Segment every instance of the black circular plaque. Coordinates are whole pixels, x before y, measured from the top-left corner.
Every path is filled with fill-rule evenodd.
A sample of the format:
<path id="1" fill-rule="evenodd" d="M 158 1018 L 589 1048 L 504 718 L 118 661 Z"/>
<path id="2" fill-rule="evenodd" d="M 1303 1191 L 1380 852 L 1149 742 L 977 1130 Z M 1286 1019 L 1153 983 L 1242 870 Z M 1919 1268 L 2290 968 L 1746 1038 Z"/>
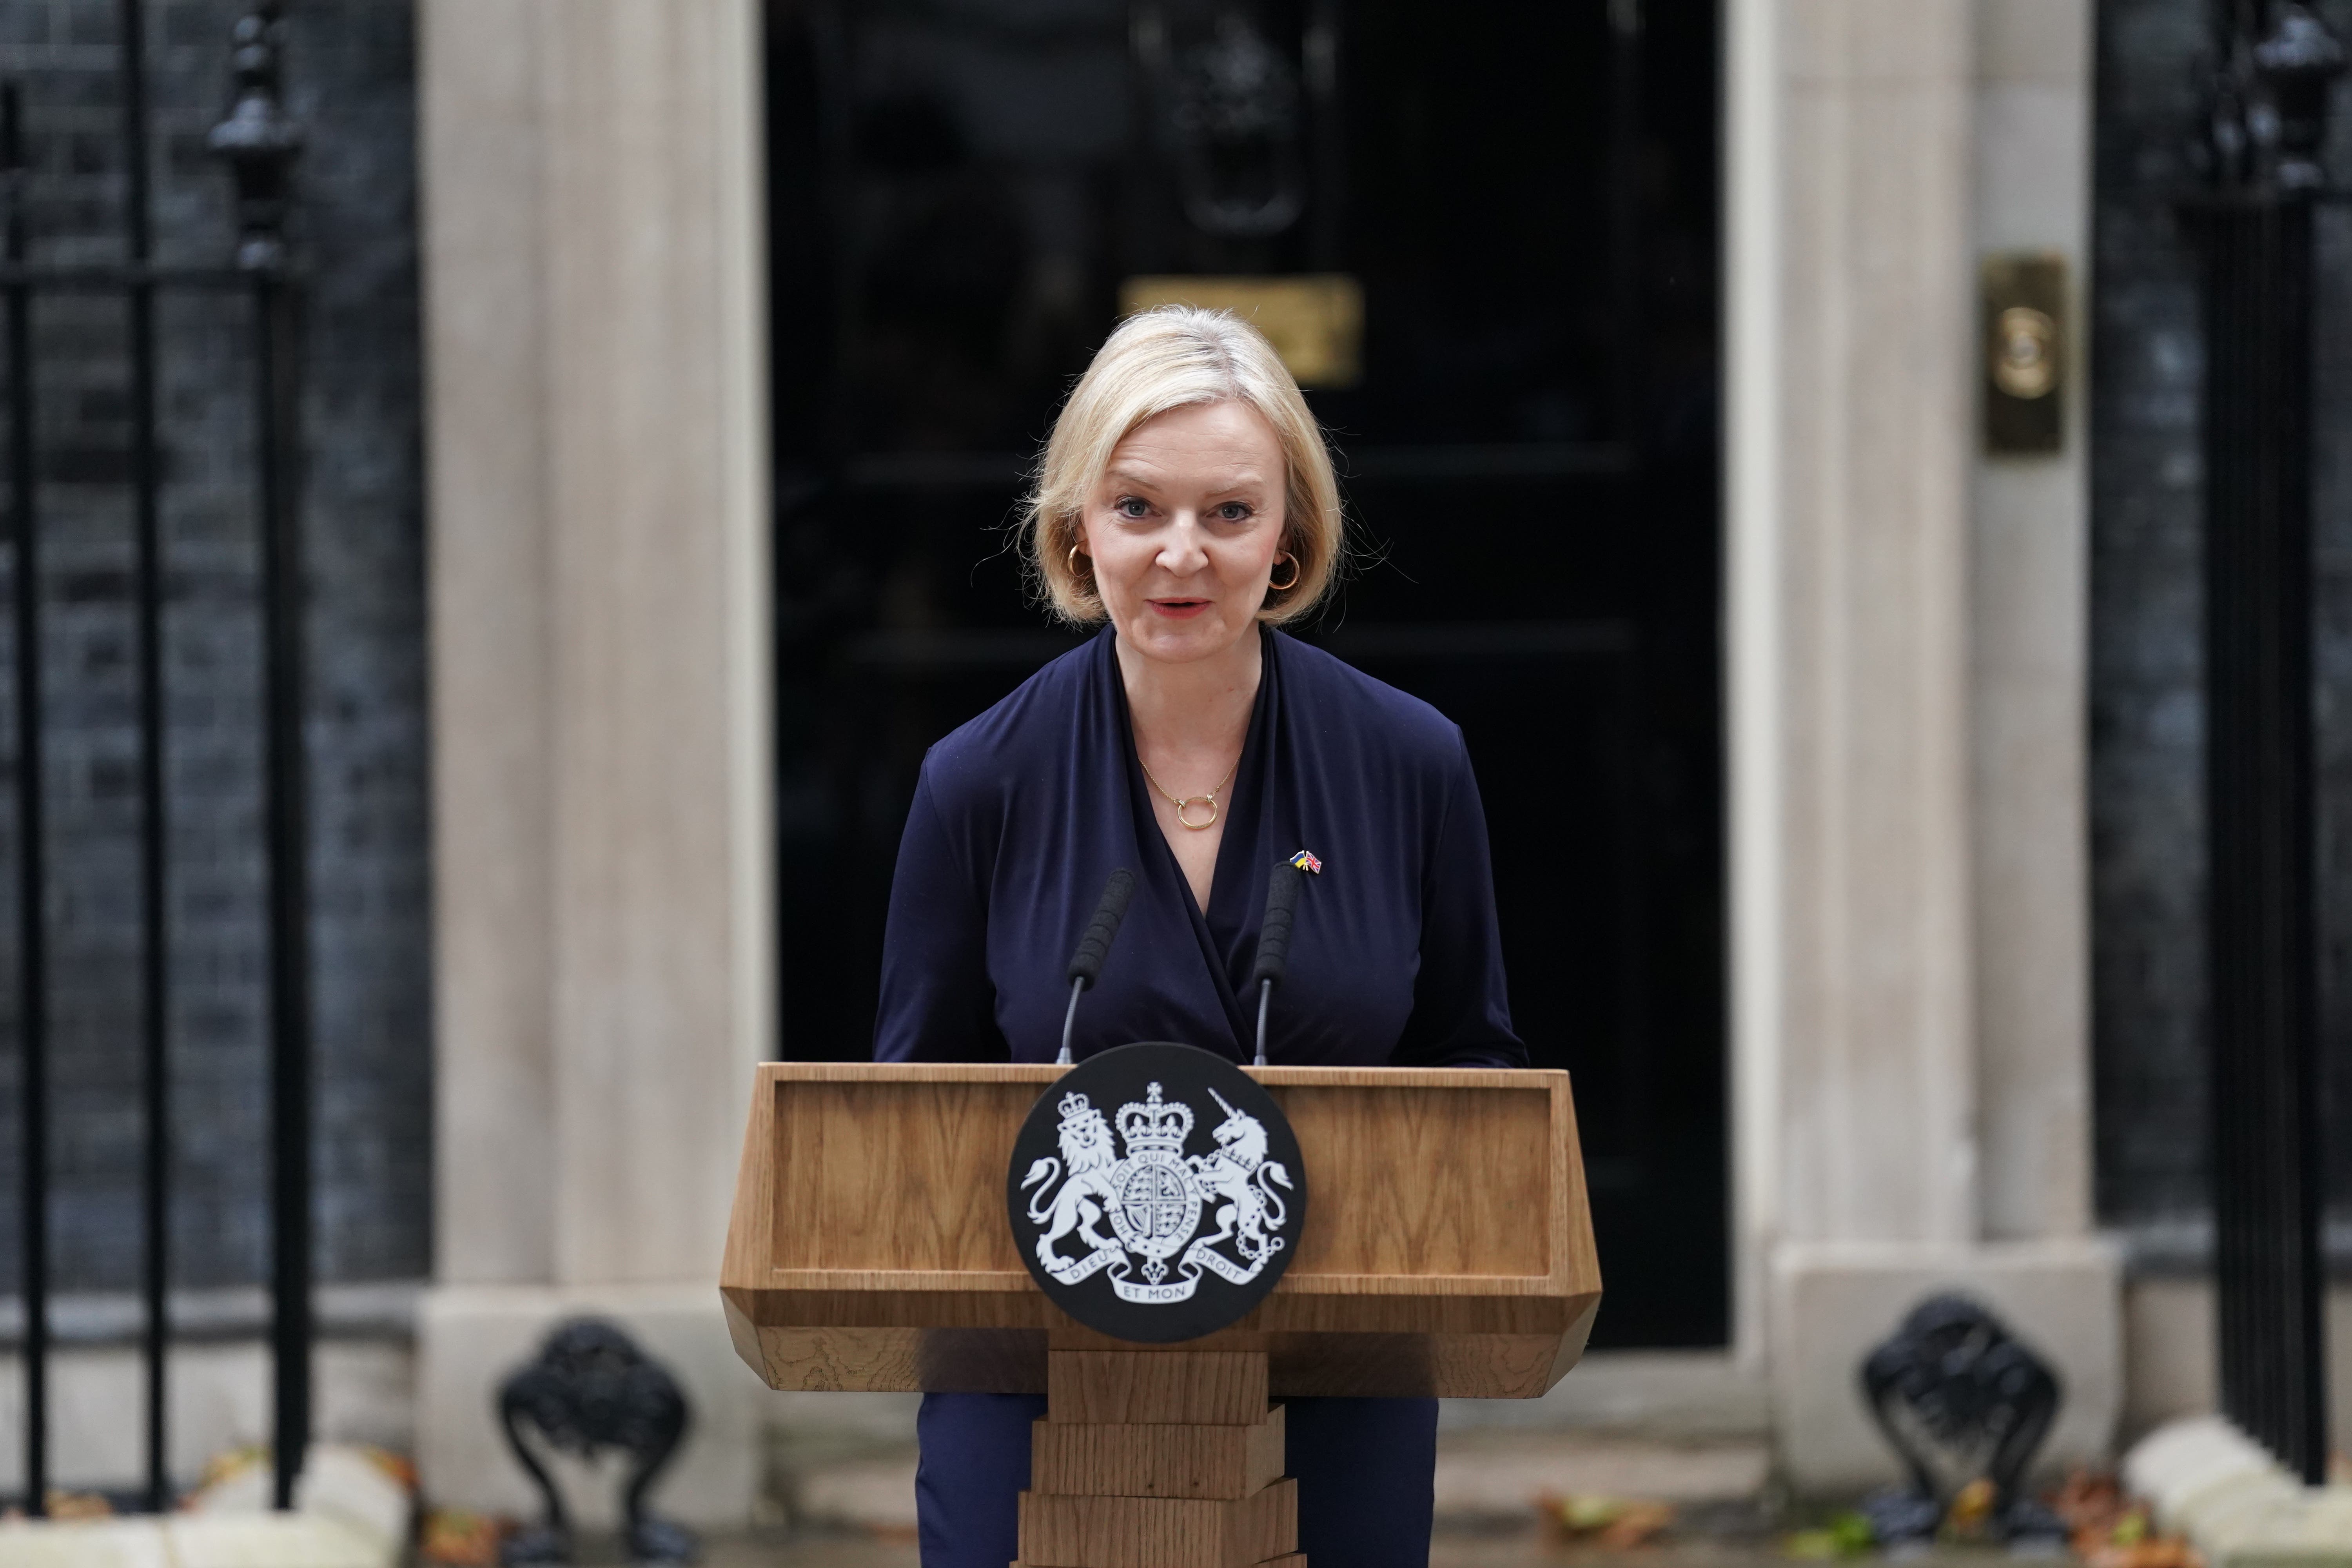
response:
<path id="1" fill-rule="evenodd" d="M 1090 1329 L 1129 1342 L 1171 1342 L 1196 1338 L 1233 1323 L 1271 1292 L 1299 1245 L 1307 1216 L 1307 1180 L 1295 1136 L 1277 1104 L 1256 1082 L 1223 1057 L 1181 1044 L 1140 1042 L 1102 1052 L 1070 1068 L 1036 1101 L 1016 1140 L 1007 1180 L 1008 1210 L 1017 1247 L 1033 1277 L 1055 1303 Z"/>

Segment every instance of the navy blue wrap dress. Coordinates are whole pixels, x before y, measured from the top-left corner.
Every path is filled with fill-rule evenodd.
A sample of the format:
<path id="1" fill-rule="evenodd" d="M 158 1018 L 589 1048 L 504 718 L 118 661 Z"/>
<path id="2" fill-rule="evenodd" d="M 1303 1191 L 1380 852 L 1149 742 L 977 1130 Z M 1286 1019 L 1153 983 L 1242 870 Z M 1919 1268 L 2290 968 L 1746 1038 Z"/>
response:
<path id="1" fill-rule="evenodd" d="M 1059 1048 L 1068 957 L 1114 868 L 1130 868 L 1139 885 L 1100 979 L 1080 1005 L 1073 1050 L 1078 1058 L 1134 1040 L 1177 1040 L 1248 1062 L 1255 1045 L 1255 998 L 1246 994 L 1270 867 L 1307 849 L 1322 868 L 1303 879 L 1285 982 L 1273 1001 L 1267 1056 L 1275 1065 L 1519 1067 L 1527 1058 L 1509 1019 L 1483 809 L 1459 729 L 1427 705 L 1277 631 L 1264 630 L 1262 680 L 1234 779 L 1221 795 L 1225 823 L 1206 911 L 1200 909 L 1155 819 L 1132 737 L 1112 630 L 1107 628 L 933 747 L 925 760 L 902 841 L 888 916 L 875 1051 L 877 1061 L 1054 1061 Z M 1287 1400 L 1288 1470 L 1299 1479 L 1300 1547 L 1311 1562 L 1358 1568 L 1426 1568 L 1436 1411 L 1433 1400 Z M 924 1568 L 1000 1568 L 1016 1557 L 1015 1496 L 1027 1483 L 1035 1395 L 929 1394 L 922 1403 L 918 1499 Z"/>

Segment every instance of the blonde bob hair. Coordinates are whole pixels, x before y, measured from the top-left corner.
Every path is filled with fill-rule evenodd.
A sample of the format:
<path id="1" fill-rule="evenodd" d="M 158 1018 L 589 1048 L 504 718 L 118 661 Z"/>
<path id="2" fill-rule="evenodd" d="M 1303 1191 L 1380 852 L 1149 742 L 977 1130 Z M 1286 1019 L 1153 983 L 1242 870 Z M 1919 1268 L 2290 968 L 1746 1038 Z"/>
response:
<path id="1" fill-rule="evenodd" d="M 1258 619 L 1277 625 L 1309 614 L 1331 589 L 1344 550 L 1342 510 L 1333 465 L 1321 431 L 1295 381 L 1265 337 L 1230 312 L 1166 304 L 1131 316 L 1111 333 L 1067 398 L 1048 438 L 1024 522 L 1029 565 L 1051 610 L 1073 624 L 1098 623 L 1108 616 L 1083 549 L 1082 519 L 1119 442 L 1146 420 L 1178 407 L 1223 402 L 1244 403 L 1265 419 L 1277 438 L 1286 468 L 1284 532 L 1279 548 L 1297 562 L 1296 582 L 1266 595 Z"/>

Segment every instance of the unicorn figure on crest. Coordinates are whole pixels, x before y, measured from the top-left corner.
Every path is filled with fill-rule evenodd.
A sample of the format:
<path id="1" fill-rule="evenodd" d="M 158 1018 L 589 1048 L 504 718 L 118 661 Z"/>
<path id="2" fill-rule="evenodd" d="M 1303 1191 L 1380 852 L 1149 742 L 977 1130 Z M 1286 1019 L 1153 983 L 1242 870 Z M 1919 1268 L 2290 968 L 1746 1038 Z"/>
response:
<path id="1" fill-rule="evenodd" d="M 1189 1159 L 1202 1191 L 1213 1203 L 1217 1231 L 1195 1243 L 1195 1250 L 1214 1247 L 1229 1239 L 1255 1270 L 1266 1257 L 1286 1245 L 1282 1237 L 1268 1234 L 1286 1223 L 1286 1208 L 1275 1187 L 1291 1191 L 1294 1185 L 1284 1164 L 1268 1159 L 1268 1137 L 1258 1120 L 1234 1108 L 1213 1089 L 1208 1091 L 1226 1114 L 1213 1131 L 1215 1152 Z"/>

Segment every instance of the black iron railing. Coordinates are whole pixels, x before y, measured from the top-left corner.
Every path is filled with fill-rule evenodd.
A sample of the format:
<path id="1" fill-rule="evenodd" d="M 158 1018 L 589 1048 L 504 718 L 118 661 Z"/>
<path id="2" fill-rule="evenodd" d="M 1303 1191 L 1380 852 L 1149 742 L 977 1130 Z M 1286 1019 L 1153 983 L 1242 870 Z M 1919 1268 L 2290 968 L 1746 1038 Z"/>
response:
<path id="1" fill-rule="evenodd" d="M 2213 1173 L 2221 1389 L 2225 1412 L 2312 1482 L 2323 1479 L 2327 1459 L 2314 775 L 2312 446 L 2313 442 L 2314 205 L 2327 196 L 2320 157 L 2331 81 L 2345 69 L 2344 49 L 2301 0 L 2220 0 L 2206 145 L 2210 182 L 2188 205 L 2204 252 L 2207 731 Z"/>
<path id="2" fill-rule="evenodd" d="M 299 461 L 299 287 L 285 241 L 300 133 L 282 106 L 282 0 L 259 0 L 235 28 L 233 106 L 208 142 L 234 175 L 239 234 L 234 261 L 214 268 L 157 265 L 152 233 L 145 0 L 117 0 L 124 258 L 119 265 L 39 266 L 30 261 L 22 85 L 0 83 L 0 176 L 6 202 L 0 286 L 6 331 L 8 542 L 13 552 L 20 1080 L 22 1279 L 24 1315 L 26 1508 L 42 1513 L 49 1489 L 49 1022 L 48 889 L 44 813 L 41 527 L 35 307 L 43 297 L 91 292 L 121 297 L 127 310 L 138 783 L 142 1080 L 135 1089 L 143 1125 L 142 1292 L 147 1505 L 170 1507 L 166 1363 L 169 1350 L 169 872 L 164 756 L 156 300 L 167 290 L 215 300 L 250 332 L 266 719 L 265 816 L 268 865 L 275 1497 L 287 1507 L 308 1446 L 310 1396 L 310 1023 Z"/>

